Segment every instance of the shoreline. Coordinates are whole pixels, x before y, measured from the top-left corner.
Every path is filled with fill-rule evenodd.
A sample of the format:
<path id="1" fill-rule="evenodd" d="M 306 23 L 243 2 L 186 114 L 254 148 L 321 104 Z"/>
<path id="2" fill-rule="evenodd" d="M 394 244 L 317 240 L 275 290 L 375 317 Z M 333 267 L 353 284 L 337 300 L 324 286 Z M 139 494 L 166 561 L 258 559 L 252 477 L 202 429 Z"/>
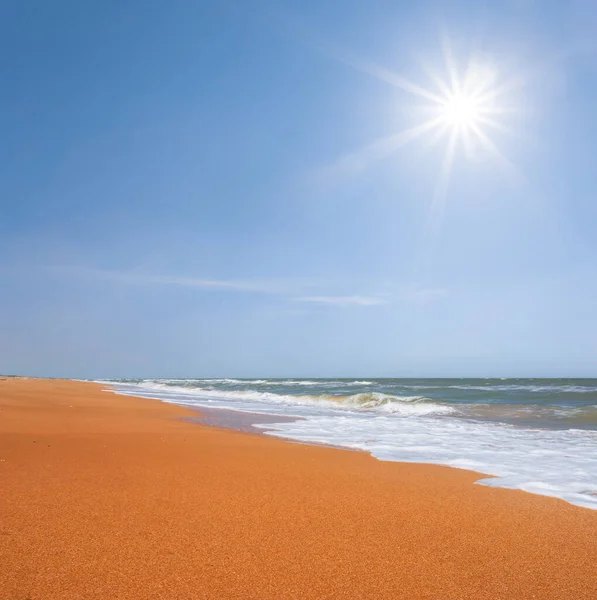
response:
<path id="1" fill-rule="evenodd" d="M 127 397 L 133 397 L 182 407 L 193 412 L 195 416 L 185 417 L 185 421 L 202 426 L 247 434 L 267 437 L 267 431 L 277 431 L 272 427 L 268 427 L 269 424 L 300 421 L 305 419 L 300 416 L 288 416 L 235 410 L 216 407 L 198 407 L 166 402 L 159 398 L 143 397 L 111 390 L 103 390 Z M 338 449 L 344 451 L 369 453 L 364 450 L 329 443 L 297 440 L 274 434 L 273 437 L 287 443 L 304 444 L 310 446 Z M 485 474 L 479 474 L 484 477 L 489 477 Z"/>
<path id="2" fill-rule="evenodd" d="M 533 420 L 527 415 L 526 420 L 509 418 L 508 413 L 520 404 L 502 404 L 502 417 L 487 418 L 485 404 L 451 402 L 442 396 L 446 388 L 469 389 L 460 385 L 433 386 L 422 396 L 405 396 L 406 383 L 395 390 L 387 387 L 378 392 L 356 390 L 354 394 L 336 396 L 337 388 L 327 389 L 331 382 L 297 381 L 298 385 L 320 385 L 320 389 L 305 396 L 295 388 L 261 387 L 241 390 L 236 386 L 228 390 L 228 384 L 239 384 L 241 380 L 213 380 L 226 386 L 201 388 L 201 380 L 189 380 L 190 386 L 176 381 L 149 380 L 132 382 L 100 381 L 115 393 L 153 399 L 206 411 L 207 418 L 198 422 L 255 433 L 255 429 L 284 440 L 323 446 L 363 451 L 380 460 L 414 464 L 432 464 L 472 471 L 478 474 L 477 484 L 523 491 L 561 499 L 571 504 L 597 511 L 597 463 L 594 458 L 597 451 L 597 429 L 579 431 L 571 421 L 565 429 L 560 422 L 546 426 L 540 407 L 530 404 L 528 408 L 516 408 L 519 413 L 538 412 L 540 416 Z M 330 399 L 349 398 L 347 413 L 326 410 Z M 380 381 L 351 382 L 357 384 L 386 385 Z M 270 385 L 274 381 L 256 380 L 248 383 Z M 420 418 L 398 419 L 390 418 L 394 414 Z M 560 419 L 561 410 L 549 409 Z M 589 404 L 580 402 L 580 410 Z M 261 429 L 259 423 L 267 422 L 265 427 Z M 473 385 L 470 390 L 481 389 Z"/>
<path id="3" fill-rule="evenodd" d="M 159 401 L 104 392 L 101 384 L 58 380 L 10 379 L 0 380 L 0 476 L 2 480 L 0 548 L 0 586 L 7 599 L 103 598 L 405 598 L 477 599 L 516 598 L 592 599 L 597 598 L 597 513 L 561 501 L 516 490 L 473 485 L 478 473 L 443 466 L 379 461 L 366 453 L 309 444 L 298 444 L 268 435 L 252 435 L 189 422 L 197 410 Z"/>

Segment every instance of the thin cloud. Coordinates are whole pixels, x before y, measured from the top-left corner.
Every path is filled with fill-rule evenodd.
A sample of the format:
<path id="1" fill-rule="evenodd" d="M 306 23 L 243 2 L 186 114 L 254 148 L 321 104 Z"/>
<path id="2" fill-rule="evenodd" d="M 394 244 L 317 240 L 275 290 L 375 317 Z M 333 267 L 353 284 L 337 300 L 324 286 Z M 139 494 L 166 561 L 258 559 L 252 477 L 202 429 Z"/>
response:
<path id="1" fill-rule="evenodd" d="M 311 296 L 295 298 L 295 301 L 319 304 L 337 306 L 369 306 L 385 304 L 389 301 L 384 298 L 373 296 L 363 296 L 354 295 L 350 296 Z"/>
<path id="2" fill-rule="evenodd" d="M 47 267 L 47 269 L 57 273 L 84 278 L 98 279 L 133 285 L 165 285 L 185 287 L 206 290 L 218 290 L 234 292 L 248 292 L 268 294 L 290 294 L 311 285 L 310 282 L 286 279 L 252 280 L 218 279 L 194 277 L 152 274 L 139 271 L 122 271 L 70 266 Z"/>
<path id="3" fill-rule="evenodd" d="M 387 295 L 303 295 L 307 290 L 319 287 L 316 281 L 297 278 L 277 278 L 258 280 L 221 279 L 153 274 L 138 270 L 121 271 L 78 266 L 51 266 L 44 269 L 59 275 L 95 281 L 99 280 L 125 285 L 144 285 L 177 286 L 206 291 L 227 291 L 233 293 L 248 293 L 267 294 L 283 296 L 293 296 L 293 301 L 314 305 L 315 304 L 333 306 L 371 306 L 385 304 L 389 301 Z"/>

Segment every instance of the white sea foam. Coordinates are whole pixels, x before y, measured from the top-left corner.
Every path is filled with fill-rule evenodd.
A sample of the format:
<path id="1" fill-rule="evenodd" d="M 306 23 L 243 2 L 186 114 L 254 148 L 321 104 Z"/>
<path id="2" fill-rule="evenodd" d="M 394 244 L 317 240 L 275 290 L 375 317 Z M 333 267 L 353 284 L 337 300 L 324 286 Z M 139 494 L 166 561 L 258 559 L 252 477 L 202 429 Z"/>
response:
<path id="1" fill-rule="evenodd" d="M 223 408 L 248 412 L 303 417 L 299 420 L 265 425 L 268 434 L 300 441 L 329 444 L 364 450 L 381 460 L 430 463 L 474 470 L 495 477 L 480 479 L 481 484 L 523 490 L 534 493 L 557 497 L 576 505 L 597 509 L 597 432 L 582 430 L 548 430 L 518 427 L 463 418 L 467 414 L 421 396 L 401 396 L 371 392 L 343 396 L 278 394 L 257 390 L 228 390 L 181 386 L 154 380 L 136 384 L 111 384 L 118 393 L 157 398 L 167 402 L 199 407 Z"/>
<path id="2" fill-rule="evenodd" d="M 523 490 L 528 492 L 557 497 L 577 505 L 597 510 L 597 433 L 577 430 L 561 431 L 517 428 L 501 424 L 480 423 L 457 419 L 435 419 L 426 417 L 399 420 L 384 416 L 365 418 L 358 414 L 344 417 L 325 416 L 287 423 L 268 425 L 269 434 L 301 441 L 332 444 L 368 451 L 378 459 L 408 462 L 431 463 L 472 470 L 495 476 L 478 482 L 485 485 Z"/>
<path id="3" fill-rule="evenodd" d="M 136 386 L 140 391 L 155 392 L 155 396 L 167 401 L 202 406 L 206 400 L 213 406 L 214 401 L 225 401 L 227 407 L 233 406 L 238 410 L 261 412 L 267 412 L 268 406 L 320 407 L 334 410 L 357 411 L 374 411 L 399 415 L 410 416 L 436 414 L 449 414 L 455 412 L 454 408 L 434 403 L 430 399 L 419 396 L 397 396 L 375 392 L 355 394 L 346 396 L 318 395 L 287 395 L 251 390 L 240 391 L 193 387 L 180 387 L 154 380 Z M 254 403 L 258 403 L 257 410 Z"/>

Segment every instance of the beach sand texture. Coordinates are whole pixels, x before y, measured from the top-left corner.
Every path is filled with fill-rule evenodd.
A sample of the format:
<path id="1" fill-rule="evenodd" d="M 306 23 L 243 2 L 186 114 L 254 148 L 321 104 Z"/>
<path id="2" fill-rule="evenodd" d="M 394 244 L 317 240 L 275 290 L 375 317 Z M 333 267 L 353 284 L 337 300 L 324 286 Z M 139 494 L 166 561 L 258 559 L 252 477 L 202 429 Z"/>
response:
<path id="1" fill-rule="evenodd" d="M 363 453 L 290 443 L 272 438 L 205 427 L 183 420 L 197 412 L 168 404 L 106 393 L 99 384 L 55 380 L 3 379 L 0 383 L 0 600 L 233 599 L 512 599 L 597 600 L 597 511 L 571 506 L 560 500 L 472 484 L 479 475 L 446 467 L 380 462 Z"/>

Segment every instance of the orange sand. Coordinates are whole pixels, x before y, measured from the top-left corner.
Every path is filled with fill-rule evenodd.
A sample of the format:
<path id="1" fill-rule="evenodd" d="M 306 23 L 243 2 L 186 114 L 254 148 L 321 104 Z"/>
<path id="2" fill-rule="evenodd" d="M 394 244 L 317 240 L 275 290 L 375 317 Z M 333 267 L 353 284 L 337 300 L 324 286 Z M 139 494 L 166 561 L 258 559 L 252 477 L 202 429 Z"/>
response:
<path id="1" fill-rule="evenodd" d="M 191 411 L 155 401 L 122 397 L 102 392 L 99 385 L 66 381 L 4 380 L 0 382 L 0 600 L 243 599 L 386 599 L 595 600 L 597 596 L 597 513 L 548 498 L 474 485 L 477 474 L 440 467 L 379 462 L 366 454 L 290 443 L 266 437 L 207 428 L 180 420 Z"/>

